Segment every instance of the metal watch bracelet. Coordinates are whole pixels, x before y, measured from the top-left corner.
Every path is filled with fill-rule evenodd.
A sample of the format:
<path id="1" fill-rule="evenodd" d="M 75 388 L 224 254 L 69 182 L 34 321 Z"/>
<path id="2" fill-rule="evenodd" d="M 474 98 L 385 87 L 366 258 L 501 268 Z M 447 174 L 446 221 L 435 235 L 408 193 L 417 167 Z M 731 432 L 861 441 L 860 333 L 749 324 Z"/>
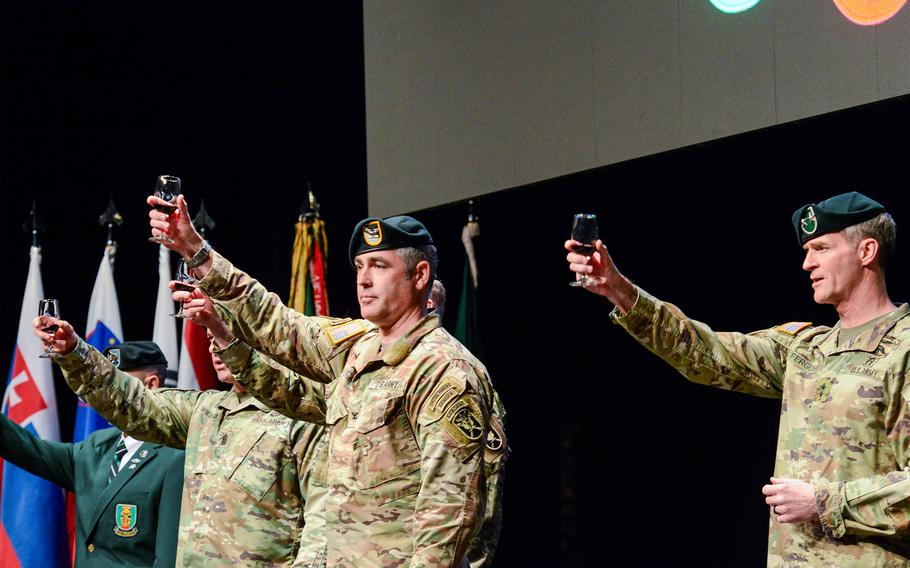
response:
<path id="1" fill-rule="evenodd" d="M 200 265 L 207 259 L 213 249 L 207 241 L 203 241 L 202 248 L 190 258 L 185 260 L 187 267 L 194 268 Z"/>

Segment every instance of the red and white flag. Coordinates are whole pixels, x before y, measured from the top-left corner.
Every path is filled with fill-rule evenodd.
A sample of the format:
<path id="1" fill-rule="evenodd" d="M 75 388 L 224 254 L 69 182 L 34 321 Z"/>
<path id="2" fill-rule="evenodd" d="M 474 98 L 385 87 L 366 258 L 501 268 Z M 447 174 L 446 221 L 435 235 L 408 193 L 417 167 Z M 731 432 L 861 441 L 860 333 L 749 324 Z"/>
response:
<path id="1" fill-rule="evenodd" d="M 206 336 L 205 328 L 188 320 L 184 320 L 181 351 L 177 383 L 178 388 L 201 390 L 216 389 L 218 384 L 217 375 L 213 366 L 209 350 L 209 341 Z"/>
<path id="2" fill-rule="evenodd" d="M 70 555 L 68 550 L 63 492 L 60 487 L 33 475 L 8 462 L 0 461 L 0 562 L 0 566 L 12 568 L 61 568 L 70 566 Z M 44 296 L 40 267 L 40 248 L 32 247 L 30 253 L 30 266 L 19 320 L 18 333 L 9 376 L 2 404 L 2 410 L 5 415 L 35 436 L 48 440 L 59 441 L 59 426 L 51 363 L 49 359 L 38 358 L 44 350 L 39 339 L 34 335 L 32 320 L 36 316 L 39 302 Z"/>

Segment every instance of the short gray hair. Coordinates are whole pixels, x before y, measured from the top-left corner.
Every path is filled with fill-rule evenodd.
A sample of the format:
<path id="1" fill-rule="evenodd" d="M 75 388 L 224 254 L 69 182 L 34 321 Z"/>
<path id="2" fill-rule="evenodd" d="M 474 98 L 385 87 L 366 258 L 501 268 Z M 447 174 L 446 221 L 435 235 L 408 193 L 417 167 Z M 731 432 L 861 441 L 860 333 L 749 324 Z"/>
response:
<path id="1" fill-rule="evenodd" d="M 844 236 L 851 244 L 856 245 L 863 239 L 871 238 L 877 241 L 879 245 L 879 251 L 877 257 L 877 261 L 880 268 L 884 269 L 893 253 L 896 245 L 896 224 L 892 216 L 886 211 L 869 220 L 850 226 L 843 230 Z"/>
<path id="2" fill-rule="evenodd" d="M 408 278 L 412 276 L 417 265 L 420 261 L 425 261 L 429 264 L 430 270 L 430 274 L 425 293 L 425 299 L 429 297 L 433 283 L 436 278 L 436 273 L 438 265 L 438 256 L 437 251 L 434 245 L 430 244 L 417 247 L 406 247 L 395 249 L 404 264 Z"/>

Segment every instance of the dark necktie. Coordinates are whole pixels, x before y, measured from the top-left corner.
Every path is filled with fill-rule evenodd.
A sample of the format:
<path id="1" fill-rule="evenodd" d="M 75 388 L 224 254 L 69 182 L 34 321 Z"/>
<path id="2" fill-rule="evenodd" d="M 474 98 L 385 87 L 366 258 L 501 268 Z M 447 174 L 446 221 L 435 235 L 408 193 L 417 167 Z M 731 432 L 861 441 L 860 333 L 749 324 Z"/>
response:
<path id="1" fill-rule="evenodd" d="M 120 467 L 120 463 L 128 450 L 127 450 L 123 436 L 121 436 L 115 449 L 113 460 L 111 464 L 108 483 L 109 483 L 118 475 Z"/>

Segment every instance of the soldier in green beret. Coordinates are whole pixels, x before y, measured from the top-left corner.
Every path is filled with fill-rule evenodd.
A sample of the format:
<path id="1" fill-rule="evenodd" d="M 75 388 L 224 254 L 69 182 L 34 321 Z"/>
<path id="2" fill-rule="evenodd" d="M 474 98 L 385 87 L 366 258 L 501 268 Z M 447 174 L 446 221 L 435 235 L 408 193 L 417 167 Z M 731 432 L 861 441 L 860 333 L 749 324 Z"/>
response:
<path id="1" fill-rule="evenodd" d="M 567 257 L 570 269 L 595 281 L 587 290 L 606 297 L 616 306 L 610 318 L 692 382 L 783 400 L 774 475 L 762 490 L 771 509 L 768 566 L 883 567 L 906 567 L 910 561 L 910 382 L 905 381 L 910 363 L 910 311 L 907 304 L 896 306 L 888 296 L 884 273 L 895 244 L 895 222 L 880 203 L 854 191 L 799 208 L 793 215 L 793 224 L 805 255 L 803 269 L 808 272 L 816 303 L 833 305 L 840 319 L 833 328 L 795 321 L 749 334 L 714 331 L 706 325 L 687 317 L 674 305 L 658 300 L 630 282 L 618 270 L 600 240 L 590 258 L 570 251 Z M 569 251 L 575 241 L 566 241 Z"/>
<path id="2" fill-rule="evenodd" d="M 435 275 L 437 256 L 430 233 L 413 217 L 368 218 L 356 225 L 349 247 L 349 259 L 354 268 L 362 320 L 308 317 L 284 306 L 280 299 L 209 247 L 193 227 L 181 196 L 175 215 L 150 211 L 152 235 L 169 234 L 174 249 L 192 266 L 201 290 L 215 300 L 236 337 L 295 372 L 282 380 L 256 374 L 257 354 L 250 352 L 239 380 L 266 404 L 296 418 L 326 423 L 329 433 L 327 460 L 330 494 L 326 504 L 327 566 L 382 566 L 441 567 L 464 566 L 467 548 L 482 524 L 486 496 L 486 462 L 499 459 L 505 452 L 504 431 L 490 422 L 491 384 L 484 365 L 443 329 L 436 313 L 427 313 L 426 304 Z M 150 196 L 148 203 L 154 206 L 159 200 Z"/>

